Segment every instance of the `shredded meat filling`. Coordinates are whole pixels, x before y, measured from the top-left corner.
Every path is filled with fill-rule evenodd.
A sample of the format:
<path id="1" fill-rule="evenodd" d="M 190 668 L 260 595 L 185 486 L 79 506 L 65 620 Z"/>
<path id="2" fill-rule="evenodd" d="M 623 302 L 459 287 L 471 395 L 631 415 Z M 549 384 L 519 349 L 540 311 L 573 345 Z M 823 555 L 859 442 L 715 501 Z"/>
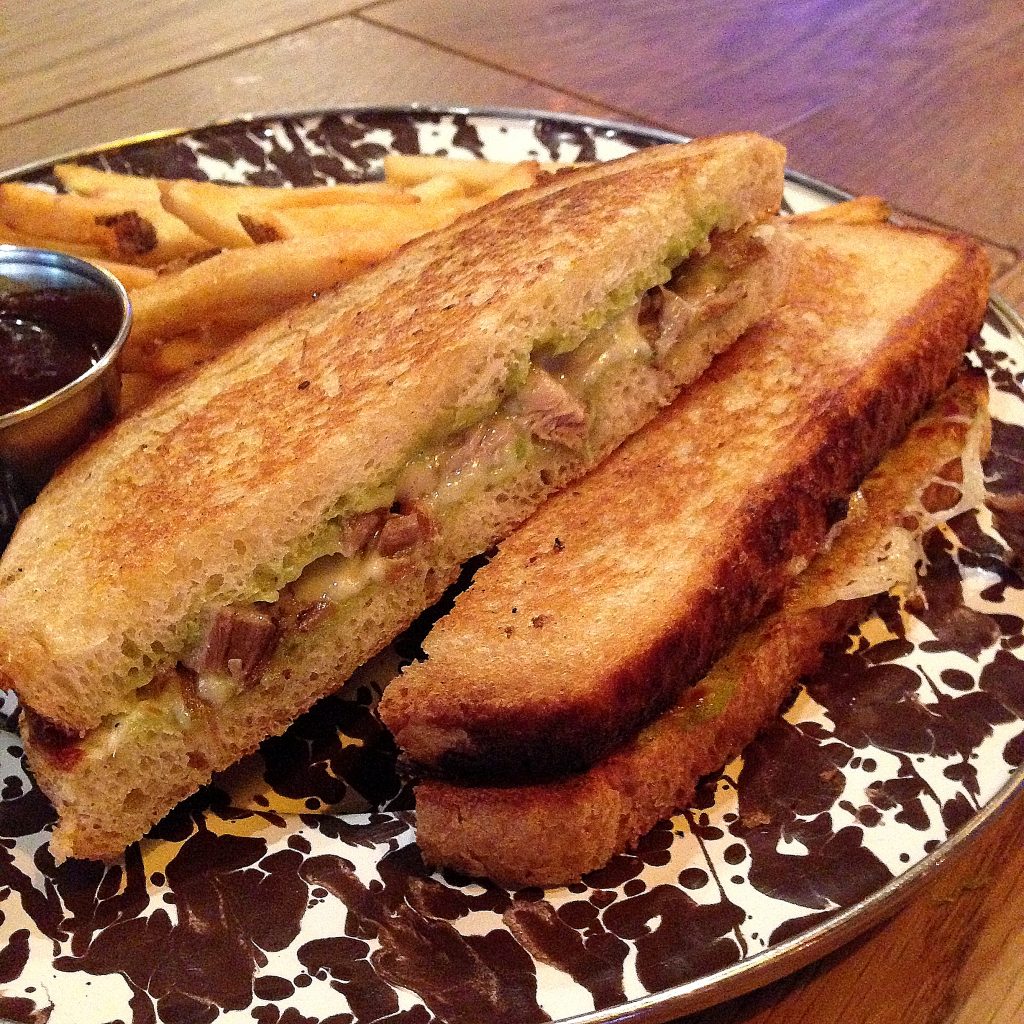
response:
<path id="1" fill-rule="evenodd" d="M 211 614 L 202 638 L 190 656 L 183 660 L 185 666 L 200 675 L 211 673 L 227 674 L 239 682 L 250 684 L 257 682 L 266 663 L 275 650 L 279 637 L 278 627 L 271 615 L 255 606 L 230 606 L 217 609 Z"/>
<path id="2" fill-rule="evenodd" d="M 21 713 L 27 717 L 33 739 L 45 753 L 50 762 L 62 770 L 72 770 L 83 757 L 83 750 L 80 744 L 81 736 L 70 732 L 28 708 L 23 706 Z"/>
<path id="3" fill-rule="evenodd" d="M 645 292 L 640 301 L 637 313 L 637 322 L 641 333 L 648 342 L 652 342 L 660 336 L 662 328 L 661 324 L 665 301 L 665 290 L 657 286 Z"/>
<path id="4" fill-rule="evenodd" d="M 417 506 L 413 505 L 407 509 L 390 514 L 381 528 L 376 541 L 376 551 L 384 557 L 392 557 L 410 549 L 429 537 L 433 531 L 432 523 L 427 515 Z"/>
<path id="5" fill-rule="evenodd" d="M 550 374 L 535 366 L 530 371 L 524 386 L 516 397 L 514 415 L 533 435 L 544 441 L 553 441 L 576 451 L 584 444 L 587 434 L 587 416 L 585 406 Z"/>
<path id="6" fill-rule="evenodd" d="M 388 514 L 385 509 L 381 508 L 357 515 L 349 519 L 343 524 L 339 538 L 337 552 L 346 557 L 350 557 L 367 548 L 369 544 L 381 528 Z"/>

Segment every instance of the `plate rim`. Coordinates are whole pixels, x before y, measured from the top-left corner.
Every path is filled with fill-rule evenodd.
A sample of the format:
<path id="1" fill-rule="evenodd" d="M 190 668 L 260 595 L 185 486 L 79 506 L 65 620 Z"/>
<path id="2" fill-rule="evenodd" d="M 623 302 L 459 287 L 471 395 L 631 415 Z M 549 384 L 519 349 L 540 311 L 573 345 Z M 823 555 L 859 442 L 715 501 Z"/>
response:
<path id="1" fill-rule="evenodd" d="M 410 102 L 390 104 L 348 104 L 256 111 L 210 120 L 194 126 L 158 129 L 65 151 L 0 171 L 0 184 L 51 168 L 56 164 L 110 152 L 135 145 L 182 137 L 193 133 L 277 119 L 295 119 L 329 115 L 390 114 L 460 115 L 474 117 L 490 117 L 521 121 L 536 119 L 560 120 L 597 129 L 645 135 L 662 143 L 687 143 L 696 137 L 643 123 L 528 107 L 484 106 Z M 836 203 L 854 198 L 853 193 L 787 165 L 785 169 L 786 180 L 814 191 Z M 1003 314 L 1012 320 L 1016 329 L 1024 333 L 1024 319 L 1005 298 L 996 292 L 990 291 L 990 303 L 998 306 Z M 938 230 L 955 230 L 944 226 L 937 226 Z"/>
<path id="2" fill-rule="evenodd" d="M 311 118 L 319 116 L 373 114 L 487 117 L 519 121 L 543 119 L 570 123 L 605 131 L 643 135 L 662 143 L 688 143 L 696 137 L 641 123 L 534 108 L 413 103 L 388 104 L 348 104 L 253 112 L 208 121 L 198 125 L 155 130 L 70 150 L 0 171 L 0 182 L 46 170 L 56 164 L 125 148 L 129 146 L 172 139 L 196 133 L 272 120 Z M 826 182 L 786 166 L 786 179 L 826 194 L 829 198 L 840 201 L 852 198 L 852 194 Z"/>
<path id="3" fill-rule="evenodd" d="M 867 896 L 842 909 L 827 913 L 820 922 L 784 941 L 699 978 L 619 1003 L 614 1007 L 559 1017 L 554 1024 L 657 1024 L 677 1016 L 718 1005 L 783 978 L 832 953 L 865 932 L 894 916 L 933 878 L 969 851 L 994 821 L 1024 789 L 1024 765 L 1019 766 L 979 810 L 923 858 Z M 456 115 L 524 122 L 541 119 L 614 133 L 640 135 L 659 143 L 686 143 L 693 137 L 647 124 L 539 108 L 461 105 L 415 102 L 390 104 L 348 104 L 244 113 L 191 126 L 155 130 L 70 150 L 0 171 L 0 183 L 51 169 L 55 164 L 113 152 L 126 147 L 266 121 L 310 118 L 333 115 L 378 115 L 435 116 Z M 787 166 L 786 179 L 833 203 L 853 198 L 850 192 Z M 990 291 L 988 306 L 1016 334 L 1010 339 L 1024 350 L 1024 317 L 1002 295 Z"/>
<path id="4" fill-rule="evenodd" d="M 593 1011 L 557 1019 L 556 1024 L 660 1024 L 682 1014 L 709 1009 L 791 975 L 843 947 L 863 933 L 895 916 L 917 893 L 942 870 L 958 861 L 979 839 L 1024 789 L 1024 764 L 1014 771 L 1007 781 L 966 823 L 918 862 L 863 899 L 827 916 L 818 924 L 786 940 L 693 981 L 633 999 L 608 1012 Z"/>

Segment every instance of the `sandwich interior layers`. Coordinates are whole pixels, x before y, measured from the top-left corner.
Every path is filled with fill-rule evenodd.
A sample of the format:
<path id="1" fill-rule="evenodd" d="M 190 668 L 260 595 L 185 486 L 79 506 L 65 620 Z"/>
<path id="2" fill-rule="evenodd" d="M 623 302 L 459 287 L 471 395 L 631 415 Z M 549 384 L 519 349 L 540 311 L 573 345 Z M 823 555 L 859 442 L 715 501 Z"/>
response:
<path id="1" fill-rule="evenodd" d="M 824 551 L 787 589 L 778 608 L 745 633 L 696 686 L 686 691 L 677 704 L 589 771 L 545 784 L 492 787 L 428 780 L 416 787 L 417 839 L 427 862 L 516 886 L 565 884 L 600 866 L 691 799 L 699 776 L 717 769 L 741 749 L 772 716 L 799 676 L 815 669 L 824 645 L 842 635 L 867 609 L 873 597 L 896 588 L 913 594 L 923 557 L 922 533 L 962 512 L 982 507 L 985 492 L 980 458 L 988 446 L 987 381 L 977 372 L 966 375 L 946 393 L 864 482 Z M 615 539 L 628 547 L 629 537 Z"/>
<path id="2" fill-rule="evenodd" d="M 915 417 L 946 387 L 984 310 L 987 279 L 983 254 L 969 242 L 891 225 L 787 225 L 797 243 L 790 289 L 781 307 L 723 354 L 676 402 L 664 428 L 632 437 L 602 466 L 601 473 L 556 496 L 509 538 L 423 642 L 425 658 L 408 667 L 383 696 L 379 712 L 404 753 L 423 773 L 491 783 L 546 779 L 591 765 L 673 702 L 816 554 L 851 490 L 905 434 Z M 627 532 L 637 541 L 634 550 L 610 539 Z M 633 618 L 660 626 L 645 633 L 631 628 Z M 636 500 L 639 479 L 645 480 L 644 500 Z"/>
<path id="3" fill-rule="evenodd" d="M 764 309 L 767 298 L 780 292 L 785 260 L 772 241 L 777 229 L 763 224 L 675 245 L 667 259 L 588 316 L 589 330 L 577 344 L 565 338 L 542 338 L 533 346 L 530 362 L 511 370 L 500 402 L 426 443 L 391 480 L 370 492 L 345 495 L 340 513 L 290 554 L 284 566 L 254 581 L 252 602 L 210 608 L 184 632 L 180 650 L 166 653 L 161 664 L 143 655 L 123 708 L 83 736 L 66 734 L 26 708 L 24 729 L 33 755 L 40 750 L 50 765 L 36 774 L 80 771 L 88 761 L 108 765 L 123 745 L 139 745 L 168 734 L 208 728 L 254 690 L 270 664 L 284 666 L 315 644 L 349 607 L 419 571 L 443 537 L 446 563 L 475 554 L 447 536 L 479 499 L 526 469 L 554 489 L 568 464 L 591 463 L 616 440 L 618 406 L 635 401 L 628 392 L 642 390 L 652 411 L 667 402 L 680 384 L 693 378 Z M 63 814 L 60 796 L 51 793 Z"/>

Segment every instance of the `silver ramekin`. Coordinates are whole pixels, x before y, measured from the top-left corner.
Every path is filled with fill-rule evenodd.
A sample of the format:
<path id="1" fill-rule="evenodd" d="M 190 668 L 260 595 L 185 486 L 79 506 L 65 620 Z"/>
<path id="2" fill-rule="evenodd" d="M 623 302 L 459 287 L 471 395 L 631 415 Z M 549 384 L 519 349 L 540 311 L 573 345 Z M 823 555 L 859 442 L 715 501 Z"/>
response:
<path id="1" fill-rule="evenodd" d="M 92 290 L 115 299 L 117 315 L 112 318 L 108 340 L 101 339 L 102 357 L 81 376 L 38 401 L 0 416 L 0 457 L 26 487 L 34 491 L 42 486 L 62 459 L 86 439 L 93 430 L 112 417 L 117 407 L 121 385 L 118 355 L 129 333 L 131 322 L 130 302 L 123 285 L 110 273 L 79 258 L 51 251 L 14 245 L 0 245 L 0 276 L 31 287 L 50 289 Z M 4 307 L 0 281 L 0 310 Z"/>

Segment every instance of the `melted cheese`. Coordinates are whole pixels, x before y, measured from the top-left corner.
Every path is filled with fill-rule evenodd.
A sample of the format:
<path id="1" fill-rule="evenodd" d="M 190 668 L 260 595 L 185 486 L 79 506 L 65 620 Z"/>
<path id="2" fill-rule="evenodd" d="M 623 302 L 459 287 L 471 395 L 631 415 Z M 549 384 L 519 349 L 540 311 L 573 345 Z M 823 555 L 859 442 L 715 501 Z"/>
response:
<path id="1" fill-rule="evenodd" d="M 639 327 L 637 319 L 638 305 L 634 305 L 611 323 L 588 338 L 575 350 L 560 358 L 549 370 L 570 392 L 584 398 L 595 389 L 603 375 L 609 370 L 629 362 L 649 363 L 653 357 L 652 349 Z"/>
<path id="2" fill-rule="evenodd" d="M 347 557 L 337 554 L 324 556 L 307 566 L 298 579 L 291 585 L 294 595 L 300 602 L 313 604 L 324 599 L 333 603 L 341 603 L 364 590 L 370 585 L 383 579 L 387 568 L 386 559 L 375 553 Z"/>

